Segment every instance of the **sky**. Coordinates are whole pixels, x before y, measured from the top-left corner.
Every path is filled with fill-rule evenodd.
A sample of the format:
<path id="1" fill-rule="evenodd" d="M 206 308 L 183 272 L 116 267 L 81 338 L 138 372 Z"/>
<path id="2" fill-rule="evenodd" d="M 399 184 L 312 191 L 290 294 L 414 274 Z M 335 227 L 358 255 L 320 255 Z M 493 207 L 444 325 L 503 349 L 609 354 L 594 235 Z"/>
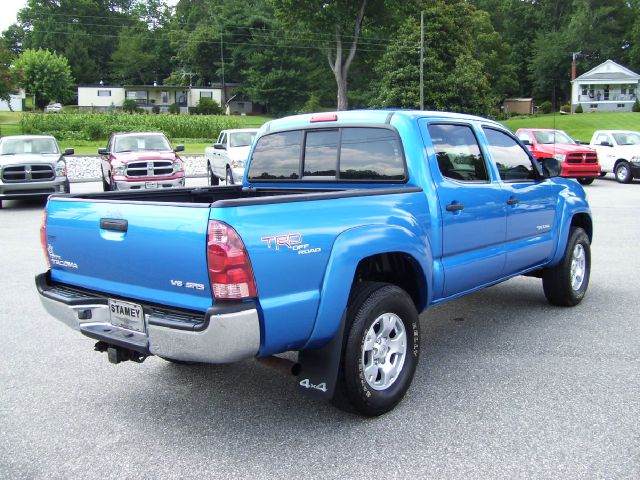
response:
<path id="1" fill-rule="evenodd" d="M 0 0 L 1 7 L 2 13 L 0 16 L 0 32 L 4 31 L 12 24 L 16 22 L 16 18 L 18 10 L 22 8 L 27 4 L 27 0 Z"/>

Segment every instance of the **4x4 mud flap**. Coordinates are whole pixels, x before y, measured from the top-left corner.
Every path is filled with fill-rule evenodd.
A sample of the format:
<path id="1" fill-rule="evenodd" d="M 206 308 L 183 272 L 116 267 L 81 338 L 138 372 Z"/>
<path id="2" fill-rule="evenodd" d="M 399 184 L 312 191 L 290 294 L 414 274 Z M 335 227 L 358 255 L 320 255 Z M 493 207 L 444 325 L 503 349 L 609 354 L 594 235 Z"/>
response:
<path id="1" fill-rule="evenodd" d="M 346 319 L 346 314 L 344 314 L 339 328 L 332 340 L 331 340 L 321 348 L 315 349 L 304 350 L 299 353 L 298 362 L 300 366 L 300 370 L 298 374 L 298 388 L 304 393 L 323 400 L 332 400 L 334 396 L 337 381 L 342 357 L 344 335 Z"/>

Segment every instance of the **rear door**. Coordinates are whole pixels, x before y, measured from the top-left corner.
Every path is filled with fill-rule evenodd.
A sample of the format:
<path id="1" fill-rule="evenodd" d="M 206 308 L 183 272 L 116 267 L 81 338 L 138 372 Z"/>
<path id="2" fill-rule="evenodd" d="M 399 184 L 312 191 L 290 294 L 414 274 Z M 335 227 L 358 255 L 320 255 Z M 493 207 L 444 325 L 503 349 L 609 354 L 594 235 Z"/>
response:
<path id="1" fill-rule="evenodd" d="M 425 137 L 427 146 L 433 149 L 428 159 L 433 180 L 436 184 L 442 224 L 442 244 L 441 259 L 445 277 L 442 296 L 447 297 L 497 280 L 502 273 L 505 260 L 504 245 L 506 230 L 506 207 L 503 190 L 498 182 L 492 181 L 487 164 L 472 126 L 467 124 L 441 123 L 424 123 L 423 127 L 430 133 Z"/>
<path id="2" fill-rule="evenodd" d="M 499 177 L 504 194 L 503 201 L 507 207 L 506 226 L 506 259 L 504 277 L 546 262 L 550 257 L 555 246 L 554 237 L 558 196 L 561 186 L 543 179 L 536 163 L 510 133 L 493 126 L 484 126 L 483 131 L 487 141 L 487 150 Z"/>
<path id="3" fill-rule="evenodd" d="M 118 201 L 51 198 L 47 208 L 47 247 L 52 269 L 52 278 L 61 282 L 121 297 L 203 311 L 212 304 L 207 268 L 206 245 L 209 206 L 182 206 L 167 204 Z"/>

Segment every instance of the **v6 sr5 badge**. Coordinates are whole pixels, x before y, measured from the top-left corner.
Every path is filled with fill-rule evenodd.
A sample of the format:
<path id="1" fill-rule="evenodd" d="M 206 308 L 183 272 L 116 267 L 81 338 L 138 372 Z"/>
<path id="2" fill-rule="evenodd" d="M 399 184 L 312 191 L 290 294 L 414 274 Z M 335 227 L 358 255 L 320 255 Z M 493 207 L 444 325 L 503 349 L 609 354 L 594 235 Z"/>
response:
<path id="1" fill-rule="evenodd" d="M 292 251 L 297 252 L 298 255 L 302 255 L 318 253 L 323 250 L 319 247 L 313 248 L 308 243 L 304 243 L 302 234 L 296 233 L 290 233 L 290 234 L 267 236 L 261 238 L 262 242 L 266 243 L 267 247 L 276 251 Z"/>

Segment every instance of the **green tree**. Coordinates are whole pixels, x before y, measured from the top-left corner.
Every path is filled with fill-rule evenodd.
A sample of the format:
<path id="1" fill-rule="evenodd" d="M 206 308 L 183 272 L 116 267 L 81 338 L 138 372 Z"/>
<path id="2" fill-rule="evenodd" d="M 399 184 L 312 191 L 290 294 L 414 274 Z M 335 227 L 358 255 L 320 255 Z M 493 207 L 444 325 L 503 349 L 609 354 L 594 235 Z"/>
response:
<path id="1" fill-rule="evenodd" d="M 0 43 L 0 100 L 5 100 L 10 106 L 10 95 L 16 91 L 18 86 L 16 75 L 11 66 L 13 59 L 12 52 L 2 43 Z"/>
<path id="2" fill-rule="evenodd" d="M 67 59 L 62 56 L 47 50 L 36 50 L 26 49 L 14 64 L 16 70 L 21 74 L 21 86 L 27 93 L 35 95 L 36 105 L 41 109 L 51 101 L 65 102 L 72 98 L 74 82 Z"/>
<path id="3" fill-rule="evenodd" d="M 311 0 L 271 0 L 277 15 L 288 27 L 301 31 L 312 32 L 316 35 L 315 41 L 325 53 L 327 61 L 336 81 L 337 89 L 337 110 L 344 110 L 348 109 L 348 81 L 349 71 L 356 55 L 359 40 L 367 19 L 373 22 L 383 22 L 386 15 L 383 0 L 332 0 L 324 1 L 319 8 L 318 2 Z"/>
<path id="4" fill-rule="evenodd" d="M 135 19 L 131 11 L 137 2 L 133 0 L 27 0 L 27 6 L 18 12 L 18 25 L 14 32 L 16 36 L 14 43 L 25 49 L 46 49 L 65 56 L 68 60 L 75 79 L 83 83 L 92 83 L 101 79 L 110 80 L 110 61 L 117 44 L 114 40 L 121 28 L 133 24 Z"/>
<path id="5" fill-rule="evenodd" d="M 385 54 L 376 65 L 377 79 L 372 87 L 372 106 L 387 107 L 419 108 L 419 71 L 420 11 L 424 12 L 425 28 L 424 88 L 426 108 L 469 112 L 486 115 L 499 100 L 517 88 L 517 84 L 514 67 L 507 62 L 509 50 L 491 25 L 488 15 L 462 0 L 432 0 L 428 2 L 417 2 L 409 11 L 405 10 L 406 21 L 398 29 Z"/>

